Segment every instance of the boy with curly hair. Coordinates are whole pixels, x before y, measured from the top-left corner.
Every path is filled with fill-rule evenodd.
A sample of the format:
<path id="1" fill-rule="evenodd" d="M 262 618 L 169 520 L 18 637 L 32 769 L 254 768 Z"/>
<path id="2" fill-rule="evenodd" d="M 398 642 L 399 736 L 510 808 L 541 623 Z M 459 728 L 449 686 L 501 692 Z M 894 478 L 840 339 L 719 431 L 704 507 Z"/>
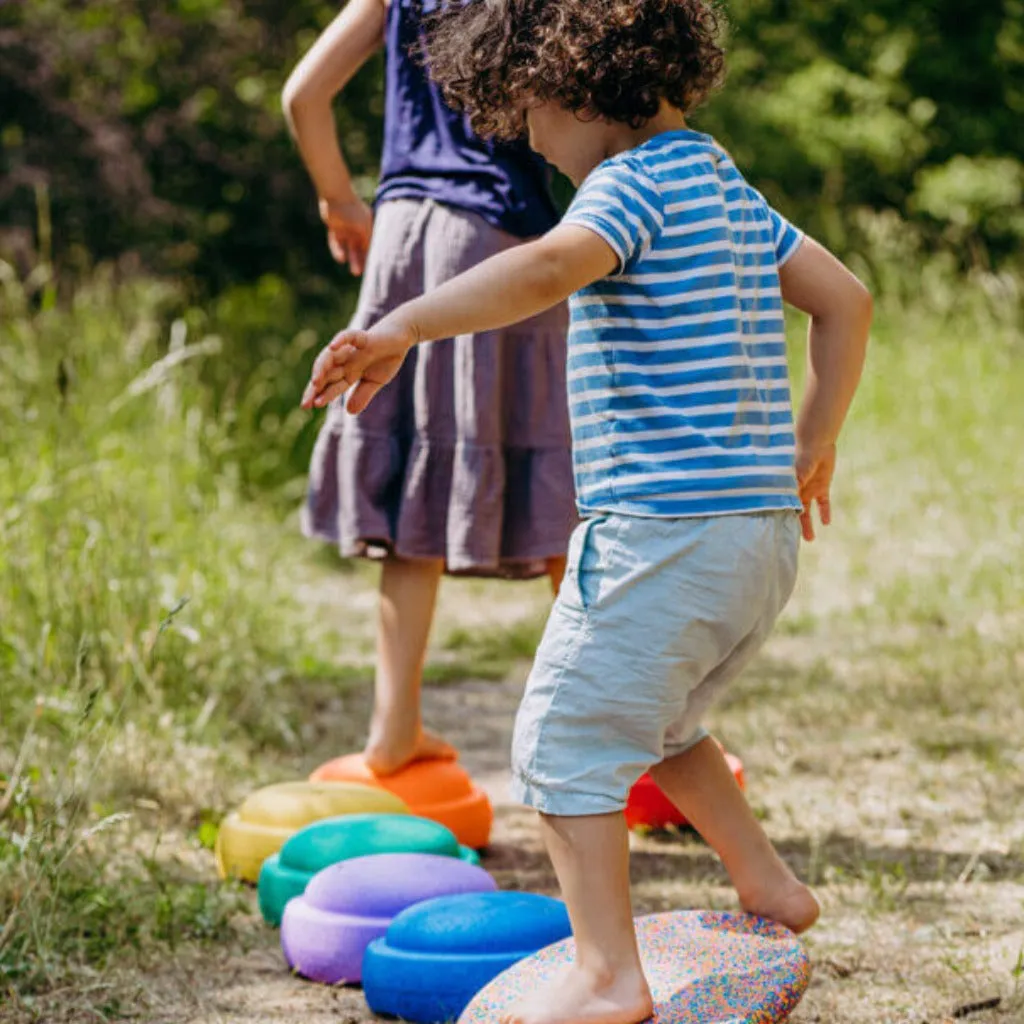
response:
<path id="1" fill-rule="evenodd" d="M 633 1024 L 652 1013 L 651 996 L 638 958 L 629 892 L 628 837 L 622 811 L 631 785 L 647 770 L 723 860 L 744 909 L 802 932 L 819 916 L 818 902 L 779 857 L 746 803 L 719 749 L 699 724 L 709 706 L 760 648 L 794 587 L 799 538 L 814 539 L 813 505 L 826 525 L 838 437 L 862 371 L 871 316 L 871 298 L 850 271 L 771 208 L 713 139 L 687 128 L 686 116 L 719 82 L 723 65 L 715 9 L 700 0 L 474 0 L 446 5 L 435 16 L 427 54 L 430 73 L 480 134 L 514 138 L 526 131 L 532 146 L 580 187 L 562 223 L 542 238 L 491 259 L 388 315 L 367 331 L 343 332 L 319 355 L 302 403 L 316 407 L 349 390 L 348 409 L 359 412 L 396 372 L 413 344 L 513 323 L 570 296 L 568 386 L 578 507 L 583 518 L 570 543 L 567 573 L 538 651 L 516 723 L 512 750 L 515 794 L 540 812 L 544 837 L 573 921 L 577 956 L 564 977 L 521 1002 L 506 1019 L 524 1024 Z M 791 408 L 784 335 L 783 302 L 810 314 L 807 383 L 796 423 Z"/>

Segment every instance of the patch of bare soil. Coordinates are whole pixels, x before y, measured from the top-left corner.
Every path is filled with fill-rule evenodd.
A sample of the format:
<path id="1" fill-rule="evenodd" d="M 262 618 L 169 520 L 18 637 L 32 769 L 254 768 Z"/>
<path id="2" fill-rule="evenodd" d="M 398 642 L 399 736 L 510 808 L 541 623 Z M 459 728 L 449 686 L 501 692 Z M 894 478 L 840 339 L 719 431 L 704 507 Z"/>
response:
<path id="1" fill-rule="evenodd" d="M 740 705 L 721 714 L 719 724 L 746 760 L 751 798 L 787 859 L 817 887 L 825 906 L 822 920 L 807 938 L 815 969 L 811 988 L 791 1019 L 796 1024 L 1004 1024 L 1024 1022 L 1024 1004 L 1016 991 L 1024 936 L 1024 832 L 1013 811 L 999 822 L 979 808 L 977 790 L 942 765 L 931 765 L 883 732 L 843 729 L 844 737 L 826 750 L 766 731 L 764 715 L 753 723 Z M 254 926 L 249 950 L 171 964 L 147 985 L 154 1009 L 144 1019 L 175 1024 L 365 1024 L 374 1020 L 357 989 L 314 986 L 288 974 L 272 931 Z M 539 840 L 532 814 L 508 803 L 507 761 L 511 727 L 522 686 L 522 673 L 504 683 L 468 683 L 429 690 L 425 714 L 459 745 L 465 763 L 497 806 L 494 839 L 484 863 L 503 887 L 555 893 L 556 883 Z M 693 836 L 634 836 L 634 890 L 637 913 L 689 907 L 734 908 L 734 896 L 714 855 Z M 365 694 L 346 700 L 347 711 L 357 717 L 365 714 Z M 795 641 L 780 638 L 776 655 Z"/>

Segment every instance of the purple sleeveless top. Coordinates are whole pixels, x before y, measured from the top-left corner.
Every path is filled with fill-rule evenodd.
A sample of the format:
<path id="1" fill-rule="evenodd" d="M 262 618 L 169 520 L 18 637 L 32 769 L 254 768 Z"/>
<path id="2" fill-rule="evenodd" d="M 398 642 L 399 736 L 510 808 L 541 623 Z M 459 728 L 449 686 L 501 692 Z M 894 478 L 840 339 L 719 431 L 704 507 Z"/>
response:
<path id="1" fill-rule="evenodd" d="M 387 14 L 384 139 L 377 203 L 397 198 L 427 199 L 475 213 L 502 230 L 521 238 L 543 234 L 557 223 L 558 215 L 549 190 L 550 175 L 543 161 L 523 143 L 505 144 L 481 139 L 471 132 L 467 119 L 446 107 L 439 91 L 409 49 L 419 38 L 419 21 L 416 0 L 391 0 Z M 429 0 L 422 5 L 428 11 L 434 4 Z"/>

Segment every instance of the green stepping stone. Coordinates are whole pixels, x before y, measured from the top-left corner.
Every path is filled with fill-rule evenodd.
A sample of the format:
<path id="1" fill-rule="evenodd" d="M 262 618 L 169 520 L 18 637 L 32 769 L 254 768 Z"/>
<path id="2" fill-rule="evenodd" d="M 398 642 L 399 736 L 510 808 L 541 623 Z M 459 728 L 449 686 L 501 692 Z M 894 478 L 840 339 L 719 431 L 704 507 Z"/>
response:
<path id="1" fill-rule="evenodd" d="M 409 815 L 375 813 L 350 815 L 320 820 L 298 831 L 285 842 L 280 851 L 264 861 L 258 881 L 259 906 L 264 919 L 273 926 L 279 927 L 287 901 L 304 893 L 309 882 L 316 873 L 334 864 L 353 858 L 385 853 L 420 853 L 454 857 L 472 864 L 480 864 L 477 852 L 460 845 L 452 832 L 437 822 Z"/>

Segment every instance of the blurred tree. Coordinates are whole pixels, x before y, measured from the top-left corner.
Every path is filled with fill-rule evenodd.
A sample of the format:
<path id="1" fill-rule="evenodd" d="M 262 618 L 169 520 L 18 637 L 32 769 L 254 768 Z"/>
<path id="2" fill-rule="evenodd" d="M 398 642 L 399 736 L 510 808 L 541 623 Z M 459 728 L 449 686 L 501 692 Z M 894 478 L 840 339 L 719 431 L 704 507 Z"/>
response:
<path id="1" fill-rule="evenodd" d="M 287 72 L 337 10 L 316 0 L 124 0 L 29 0 L 0 8 L 0 220 L 15 243 L 33 228 L 36 186 L 46 185 L 53 207 L 55 249 L 65 262 L 93 261 L 137 249 L 150 267 L 193 277 L 211 291 L 270 272 L 281 273 L 310 291 L 323 287 L 327 275 L 338 278 L 328 257 L 311 189 L 284 129 L 278 98 Z M 354 173 L 371 192 L 379 145 L 381 104 L 379 60 L 351 84 L 339 116 Z"/>
<path id="2" fill-rule="evenodd" d="M 309 295 L 337 285 L 338 271 L 330 265 L 308 183 L 284 129 L 278 101 L 285 75 L 337 7 L 317 0 L 0 0 L 0 246 L 31 251 L 38 186 L 50 192 L 57 257 L 71 266 L 135 251 L 154 269 L 187 276 L 207 291 L 277 273 Z M 932 245 L 948 245 L 966 260 L 1006 260 L 1024 240 L 1021 200 L 1024 187 L 1024 0 L 729 0 L 731 82 L 695 121 L 721 138 L 770 198 L 810 230 L 843 252 L 865 248 L 864 212 L 897 211 Z M 380 60 L 353 81 L 339 114 L 347 155 L 369 194 L 380 146 Z"/>
<path id="3" fill-rule="evenodd" d="M 911 219 L 933 244 L 946 241 L 968 257 L 1002 259 L 1019 249 L 1024 236 L 1020 197 L 1024 150 L 1024 0 L 842 0 L 731 0 L 725 5 L 731 19 L 730 81 L 697 120 L 728 143 L 741 163 L 772 198 L 810 230 L 841 250 L 861 247 L 856 215 L 865 210 L 894 210 Z"/>

